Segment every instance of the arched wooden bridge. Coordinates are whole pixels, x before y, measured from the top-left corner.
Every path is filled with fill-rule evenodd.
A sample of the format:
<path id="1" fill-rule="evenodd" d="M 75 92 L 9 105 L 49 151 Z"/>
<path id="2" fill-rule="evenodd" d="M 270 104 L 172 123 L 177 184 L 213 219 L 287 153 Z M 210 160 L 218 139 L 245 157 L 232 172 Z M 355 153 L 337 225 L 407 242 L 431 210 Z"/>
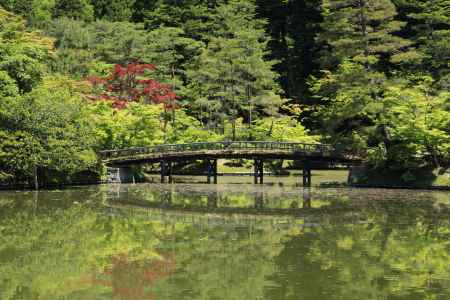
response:
<path id="1" fill-rule="evenodd" d="M 260 141 L 234 141 L 232 142 L 207 142 L 183 144 L 174 144 L 160 145 L 152 147 L 146 147 L 101 151 L 100 156 L 105 165 L 110 166 L 118 167 L 151 163 L 161 163 L 161 182 L 165 182 L 167 176 L 172 182 L 172 163 L 175 162 L 197 160 L 203 160 L 207 162 L 207 170 L 208 182 L 211 182 L 211 178 L 214 178 L 214 183 L 217 183 L 217 159 L 251 159 L 255 161 L 254 166 L 255 183 L 263 183 L 263 168 L 264 160 L 282 159 L 289 160 L 303 161 L 304 168 L 303 173 L 303 179 L 304 185 L 310 185 L 311 181 L 311 173 L 310 162 L 324 162 L 348 164 L 359 163 L 361 159 L 343 151 L 340 151 L 331 145 L 323 144 L 294 143 L 284 142 Z"/>

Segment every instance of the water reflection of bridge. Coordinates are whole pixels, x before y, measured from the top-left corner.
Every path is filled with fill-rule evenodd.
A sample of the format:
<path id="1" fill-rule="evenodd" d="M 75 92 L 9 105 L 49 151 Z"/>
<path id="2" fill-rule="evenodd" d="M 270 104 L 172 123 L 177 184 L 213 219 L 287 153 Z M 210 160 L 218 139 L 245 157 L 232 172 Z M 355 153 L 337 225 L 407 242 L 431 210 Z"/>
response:
<path id="1" fill-rule="evenodd" d="M 104 151 L 100 153 L 103 162 L 108 166 L 120 167 L 151 163 L 160 163 L 161 183 L 173 182 L 173 163 L 200 160 L 205 160 L 207 181 L 217 183 L 217 160 L 222 159 L 249 159 L 254 161 L 254 182 L 262 184 L 264 180 L 264 161 L 278 159 L 299 161 L 303 167 L 303 186 L 311 186 L 311 163 L 320 163 L 324 166 L 332 164 L 350 164 L 359 163 L 361 159 L 347 152 L 325 144 L 316 144 L 257 141 L 236 141 L 234 142 L 194 143 L 186 144 L 161 145 L 153 147 L 146 147 Z"/>
<path id="2" fill-rule="evenodd" d="M 219 211 L 206 213 L 193 210 L 171 209 L 164 209 L 138 206 L 128 205 L 106 205 L 107 211 L 115 216 L 120 216 L 138 218 L 142 218 L 146 220 L 167 223 L 165 222 L 195 225 L 206 225 L 210 227 L 218 226 L 223 227 L 251 227 L 255 228 L 262 227 L 267 227 L 281 229 L 286 229 L 294 227 L 300 228 L 307 227 L 315 227 L 321 225 L 315 221 L 313 216 L 286 215 L 276 215 L 267 213 L 265 214 L 251 214 L 248 209 L 245 213 L 244 210 L 235 210 L 232 214 L 233 209 L 221 210 Z"/>
<path id="3" fill-rule="evenodd" d="M 182 208 L 185 210 L 193 209 L 210 211 L 237 212 L 240 210 L 251 210 L 259 214 L 270 213 L 284 213 L 284 209 L 278 210 L 273 206 L 273 202 L 268 203 L 269 198 L 274 200 L 273 195 L 274 190 L 265 186 L 251 188 L 251 190 L 244 191 L 242 188 L 237 189 L 231 186 L 218 186 L 210 187 L 208 186 L 176 185 L 169 186 L 165 185 L 143 185 L 139 186 L 131 185 L 123 185 L 117 184 L 107 186 L 106 199 L 112 203 L 130 204 L 152 208 L 158 208 L 177 209 Z M 301 193 L 296 190 L 291 190 L 283 192 L 279 195 L 279 186 L 276 186 L 278 199 L 286 204 L 289 199 L 289 206 L 291 213 L 297 212 L 299 208 L 308 209 L 312 209 L 312 203 L 311 198 L 314 189 L 308 187 L 302 189 Z M 236 197 L 241 198 L 239 205 L 243 208 L 229 207 Z M 185 199 L 189 202 L 189 207 L 186 206 Z"/>
<path id="4" fill-rule="evenodd" d="M 281 207 L 274 207 L 268 203 L 263 189 L 259 189 L 256 193 L 246 194 L 250 201 L 238 206 L 224 203 L 224 195 L 216 191 L 191 194 L 179 193 L 169 190 L 159 190 L 148 197 L 144 194 L 129 194 L 126 187 L 121 193 L 120 185 L 116 185 L 117 191 L 111 190 L 107 199 L 107 212 L 115 216 L 120 217 L 143 218 L 147 220 L 165 223 L 178 223 L 203 226 L 240 227 L 267 227 L 279 229 L 298 228 L 296 229 L 321 226 L 322 217 L 331 215 L 349 222 L 360 222 L 358 215 L 351 212 L 353 208 L 331 205 L 322 207 L 318 206 L 312 206 L 311 188 L 304 188 L 302 193 L 298 193 L 296 197 L 283 200 L 289 200 L 288 204 Z M 207 201 L 187 201 L 191 204 L 183 203 L 187 199 L 203 199 Z"/>

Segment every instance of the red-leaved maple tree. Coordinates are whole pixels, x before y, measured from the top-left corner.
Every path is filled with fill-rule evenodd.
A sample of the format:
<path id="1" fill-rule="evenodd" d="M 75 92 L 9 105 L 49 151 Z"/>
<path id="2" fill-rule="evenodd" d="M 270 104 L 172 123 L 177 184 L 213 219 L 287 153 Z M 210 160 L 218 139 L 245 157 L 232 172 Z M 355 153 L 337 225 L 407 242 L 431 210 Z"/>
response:
<path id="1" fill-rule="evenodd" d="M 92 76 L 87 78 L 94 88 L 95 94 L 89 98 L 98 101 L 111 101 L 116 109 L 123 109 L 131 102 L 145 101 L 147 103 L 163 104 L 166 112 L 175 109 L 175 103 L 178 97 L 172 90 L 170 85 L 161 83 L 153 79 L 149 79 L 148 72 L 155 70 L 155 65 L 149 64 L 132 63 L 125 66 L 116 64 L 110 75 L 106 77 Z"/>

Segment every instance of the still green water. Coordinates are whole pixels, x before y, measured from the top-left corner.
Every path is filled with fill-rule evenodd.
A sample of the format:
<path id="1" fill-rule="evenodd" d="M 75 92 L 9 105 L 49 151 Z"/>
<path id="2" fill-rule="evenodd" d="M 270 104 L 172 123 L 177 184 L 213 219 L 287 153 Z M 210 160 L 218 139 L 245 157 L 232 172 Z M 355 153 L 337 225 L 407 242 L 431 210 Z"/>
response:
<path id="1" fill-rule="evenodd" d="M 329 299 L 408 299 L 450 299 L 450 192 L 440 192 L 363 189 L 305 189 L 280 183 L 257 186 L 246 184 L 223 184 L 218 186 L 195 184 L 158 185 L 154 184 L 124 185 L 109 185 L 37 192 L 0 192 L 0 299 L 50 300 L 67 299 L 203 299 L 207 300 L 224 299 L 308 299 L 312 300 Z"/>

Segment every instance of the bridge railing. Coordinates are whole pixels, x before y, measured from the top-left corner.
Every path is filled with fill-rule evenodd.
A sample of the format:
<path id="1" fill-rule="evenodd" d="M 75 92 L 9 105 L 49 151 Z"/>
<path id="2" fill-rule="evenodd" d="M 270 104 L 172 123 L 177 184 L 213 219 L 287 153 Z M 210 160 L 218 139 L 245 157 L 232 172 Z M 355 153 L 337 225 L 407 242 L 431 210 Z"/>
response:
<path id="1" fill-rule="evenodd" d="M 141 155 L 158 154 L 191 152 L 208 150 L 212 151 L 217 150 L 274 150 L 289 151 L 295 153 L 301 153 L 314 154 L 324 156 L 330 156 L 336 153 L 335 149 L 332 145 L 324 144 L 301 143 L 261 141 L 229 141 L 225 142 L 202 142 L 183 144 L 171 144 L 159 145 L 151 147 L 140 147 L 116 150 L 101 151 L 100 155 L 103 160 Z"/>

